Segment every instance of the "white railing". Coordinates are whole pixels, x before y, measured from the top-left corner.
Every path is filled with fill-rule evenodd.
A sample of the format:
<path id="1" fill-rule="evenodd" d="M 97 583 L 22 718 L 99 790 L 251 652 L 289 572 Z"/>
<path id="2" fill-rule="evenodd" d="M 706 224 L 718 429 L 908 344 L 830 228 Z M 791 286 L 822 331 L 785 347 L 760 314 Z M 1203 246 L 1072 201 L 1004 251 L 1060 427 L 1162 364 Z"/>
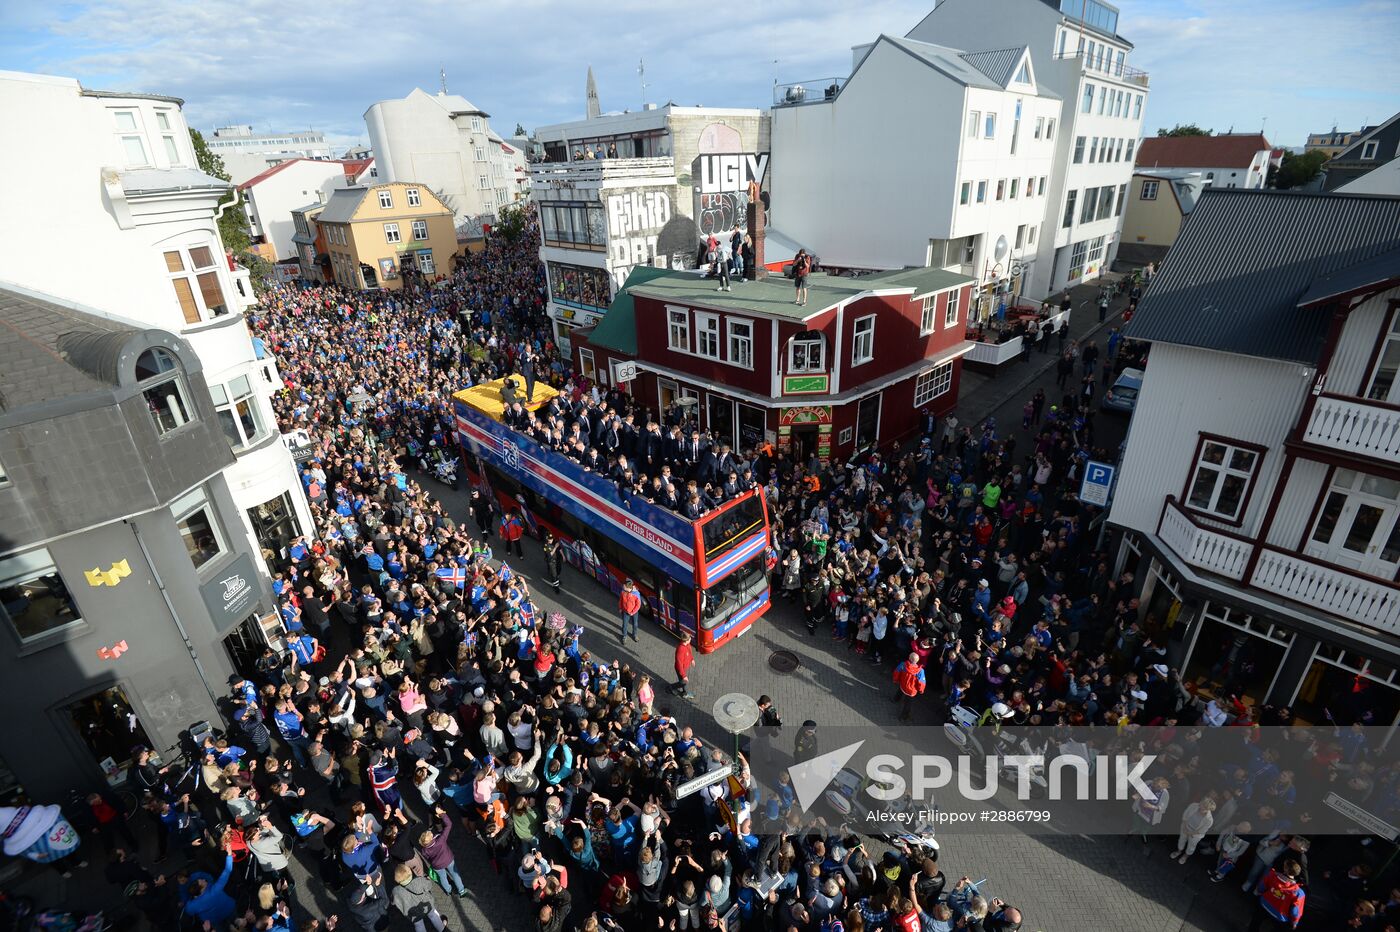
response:
<path id="1" fill-rule="evenodd" d="M 1235 580 L 1242 580 L 1254 548 L 1253 544 L 1199 525 L 1172 500 L 1168 500 L 1158 531 L 1159 538 L 1190 565 Z"/>
<path id="2" fill-rule="evenodd" d="M 586 181 L 600 181 L 606 178 L 654 178 L 674 176 L 675 164 L 671 157 L 581 159 L 564 162 L 543 162 L 530 164 L 528 169 L 532 184 L 547 186 L 554 184 L 571 184 Z"/>
<path id="3" fill-rule="evenodd" d="M 1353 399 L 1330 395 L 1322 395 L 1317 398 L 1303 438 L 1306 442 L 1344 452 L 1393 463 L 1400 461 L 1400 410 L 1372 404 L 1363 399 Z"/>
<path id="4" fill-rule="evenodd" d="M 1265 547 L 1261 551 L 1250 581 L 1253 587 L 1326 611 L 1339 617 L 1390 633 L 1400 633 L 1400 587 L 1378 580 L 1352 574 L 1341 569 L 1319 564 L 1303 558 Z"/>
<path id="5" fill-rule="evenodd" d="M 1018 357 L 1022 351 L 1022 338 L 1018 336 L 1003 343 L 993 343 L 972 341 L 972 349 L 964 356 L 964 361 L 998 366 Z"/>

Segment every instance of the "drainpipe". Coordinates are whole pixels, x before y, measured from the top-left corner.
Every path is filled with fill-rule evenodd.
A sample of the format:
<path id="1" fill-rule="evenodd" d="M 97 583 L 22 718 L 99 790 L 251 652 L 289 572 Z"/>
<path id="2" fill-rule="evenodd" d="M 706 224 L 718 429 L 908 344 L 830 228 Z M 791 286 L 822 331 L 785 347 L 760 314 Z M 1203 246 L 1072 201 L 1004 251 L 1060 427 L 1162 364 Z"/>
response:
<path id="1" fill-rule="evenodd" d="M 207 674 L 187 631 L 176 609 L 147 546 L 137 525 L 128 521 L 128 525 L 132 530 L 142 554 L 182 639 L 188 653 L 216 711 L 218 710 L 218 700 L 209 683 Z"/>

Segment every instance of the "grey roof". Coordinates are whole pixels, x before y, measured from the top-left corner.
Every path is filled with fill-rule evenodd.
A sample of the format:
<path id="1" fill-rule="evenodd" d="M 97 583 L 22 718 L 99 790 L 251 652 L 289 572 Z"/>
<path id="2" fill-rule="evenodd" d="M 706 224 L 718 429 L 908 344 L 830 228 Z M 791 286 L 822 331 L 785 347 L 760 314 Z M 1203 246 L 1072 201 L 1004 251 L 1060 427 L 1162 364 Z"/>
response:
<path id="1" fill-rule="evenodd" d="M 1367 128 L 1348 146 L 1337 154 L 1331 161 L 1335 162 L 1360 160 L 1365 143 L 1377 138 L 1379 134 L 1400 118 L 1400 113 L 1397 113 L 1380 124 Z M 1396 156 L 1393 152 L 1388 156 L 1378 152 L 1381 157 L 1376 160 L 1379 165 L 1382 159 L 1391 159 Z"/>
<path id="2" fill-rule="evenodd" d="M 1013 70 L 1020 61 L 1025 50 L 1023 47 L 993 50 L 965 52 L 959 56 L 1003 88 L 1012 80 Z"/>
<path id="3" fill-rule="evenodd" d="M 141 331 L 116 322 L 87 314 L 8 288 L 0 287 L 0 410 L 11 411 L 65 397 L 109 389 L 118 384 L 117 363 L 123 347 Z"/>
<path id="4" fill-rule="evenodd" d="M 882 35 L 878 41 L 886 41 L 913 56 L 946 76 L 964 85 L 995 90 L 1005 89 L 990 79 L 986 74 L 965 60 L 960 50 L 909 39 Z M 862 63 L 870 59 L 868 54 Z"/>
<path id="5" fill-rule="evenodd" d="M 1320 279 L 1366 264 L 1400 248 L 1400 197 L 1349 195 L 1206 188 L 1182 229 L 1125 333 L 1131 338 L 1200 347 L 1226 352 L 1312 364 L 1318 361 L 1331 316 L 1324 307 L 1300 307 L 1300 302 Z"/>
<path id="6" fill-rule="evenodd" d="M 151 193 L 167 191 L 206 189 L 226 190 L 232 187 L 232 183 L 195 169 L 178 169 L 140 169 L 119 172 L 119 176 L 123 189 L 127 193 Z"/>
<path id="7" fill-rule="evenodd" d="M 316 218 L 318 223 L 327 224 L 337 224 L 350 222 L 359 206 L 368 192 L 368 187 L 349 187 L 335 190 L 319 216 Z"/>
<path id="8" fill-rule="evenodd" d="M 1330 299 L 1363 291 L 1375 287 L 1384 286 L 1400 277 L 1400 248 L 1396 248 L 1356 265 L 1317 279 L 1299 300 L 1299 305 L 1311 305 Z"/>
<path id="9" fill-rule="evenodd" d="M 182 107 L 185 102 L 182 98 L 173 96 L 141 92 L 132 92 L 97 90 L 83 88 L 80 93 L 84 96 L 99 98 L 123 98 L 140 99 L 171 103 Z"/>

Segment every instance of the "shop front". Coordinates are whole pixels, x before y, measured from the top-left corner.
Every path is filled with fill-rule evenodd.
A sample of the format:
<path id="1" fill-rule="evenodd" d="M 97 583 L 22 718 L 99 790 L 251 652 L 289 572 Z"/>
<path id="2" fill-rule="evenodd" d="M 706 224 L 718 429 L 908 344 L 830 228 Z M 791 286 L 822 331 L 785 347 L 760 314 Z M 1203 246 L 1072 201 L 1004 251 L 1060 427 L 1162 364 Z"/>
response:
<path id="1" fill-rule="evenodd" d="M 833 407 L 829 405 L 785 406 L 779 410 L 778 433 L 778 447 L 780 451 L 791 454 L 801 463 L 815 456 L 825 465 L 831 457 L 833 423 Z"/>

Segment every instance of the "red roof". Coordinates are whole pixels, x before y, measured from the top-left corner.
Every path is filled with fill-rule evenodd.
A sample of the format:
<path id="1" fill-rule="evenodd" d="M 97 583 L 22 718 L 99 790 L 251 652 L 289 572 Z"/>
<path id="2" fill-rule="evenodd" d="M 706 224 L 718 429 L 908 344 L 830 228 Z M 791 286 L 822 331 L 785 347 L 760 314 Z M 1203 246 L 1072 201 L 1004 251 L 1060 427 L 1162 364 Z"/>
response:
<path id="1" fill-rule="evenodd" d="M 1140 168 L 1247 168 L 1259 151 L 1272 149 L 1271 145 L 1262 134 L 1232 134 L 1234 135 L 1158 137 L 1144 139 L 1138 150 L 1136 165 Z"/>
<path id="2" fill-rule="evenodd" d="M 373 158 L 365 158 L 361 159 L 346 160 L 342 163 L 344 166 L 344 172 L 348 180 L 354 181 L 373 161 Z"/>
<path id="3" fill-rule="evenodd" d="M 352 161 L 332 160 L 320 160 L 305 158 L 293 158 L 270 167 L 237 186 L 238 190 L 243 191 L 269 178 L 290 166 L 299 162 L 314 162 L 318 164 L 338 164 L 345 166 L 344 170 L 346 175 L 352 180 L 371 160 L 356 160 Z M 351 165 L 358 166 L 352 175 L 350 168 Z"/>

